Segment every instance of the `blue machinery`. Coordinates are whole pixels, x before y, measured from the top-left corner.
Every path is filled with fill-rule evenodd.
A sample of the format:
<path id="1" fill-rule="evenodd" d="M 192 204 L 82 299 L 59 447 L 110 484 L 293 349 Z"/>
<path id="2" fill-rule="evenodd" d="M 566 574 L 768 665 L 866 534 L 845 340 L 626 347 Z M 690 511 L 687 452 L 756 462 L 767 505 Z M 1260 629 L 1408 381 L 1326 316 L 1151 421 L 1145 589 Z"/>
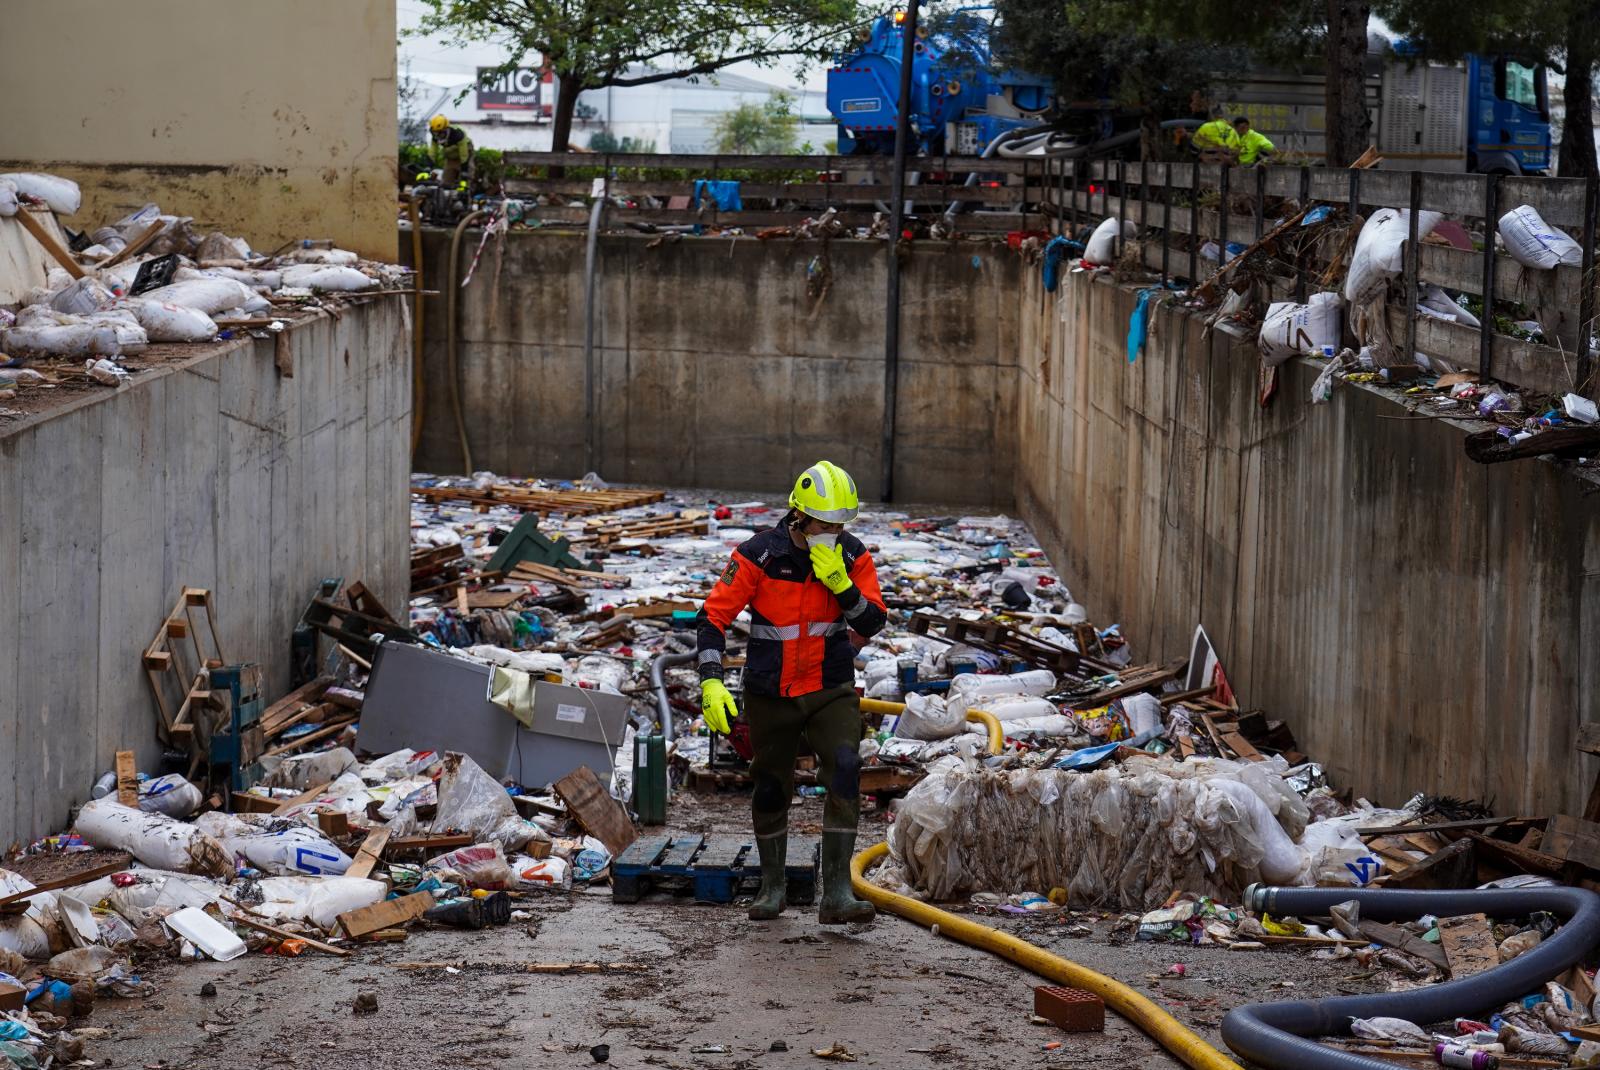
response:
<path id="1" fill-rule="evenodd" d="M 956 13 L 948 28 L 932 30 L 918 25 L 912 70 L 908 153 L 980 155 L 995 138 L 1011 131 L 1043 126 L 1043 115 L 1053 103 L 1052 80 L 1019 72 L 992 73 L 988 21 L 972 13 L 988 8 L 969 8 Z M 889 155 L 893 150 L 904 31 L 904 11 L 879 17 L 855 50 L 838 55 L 827 76 L 827 104 L 839 124 L 839 154 Z"/>

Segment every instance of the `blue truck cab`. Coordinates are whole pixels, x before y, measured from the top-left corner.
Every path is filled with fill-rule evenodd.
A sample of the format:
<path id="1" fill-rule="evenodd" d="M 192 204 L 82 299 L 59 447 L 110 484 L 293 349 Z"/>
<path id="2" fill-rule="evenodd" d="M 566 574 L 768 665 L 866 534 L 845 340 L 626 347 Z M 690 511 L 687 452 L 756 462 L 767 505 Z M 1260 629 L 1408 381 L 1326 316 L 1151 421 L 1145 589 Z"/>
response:
<path id="1" fill-rule="evenodd" d="M 1469 92 L 1468 122 L 1470 154 L 1469 171 L 1489 173 L 1524 174 L 1544 173 L 1550 167 L 1552 147 L 1548 93 L 1545 67 L 1525 64 L 1510 56 L 1468 56 L 1466 61 Z"/>

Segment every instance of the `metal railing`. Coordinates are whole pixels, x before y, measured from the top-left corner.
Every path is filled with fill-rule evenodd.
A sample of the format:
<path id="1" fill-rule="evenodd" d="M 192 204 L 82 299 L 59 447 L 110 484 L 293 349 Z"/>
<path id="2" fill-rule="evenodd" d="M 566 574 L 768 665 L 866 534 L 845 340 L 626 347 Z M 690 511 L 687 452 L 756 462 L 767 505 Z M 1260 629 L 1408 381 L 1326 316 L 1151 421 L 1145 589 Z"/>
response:
<path id="1" fill-rule="evenodd" d="M 1339 289 L 1345 279 L 1338 262 L 1349 255 L 1349 222 L 1381 207 L 1411 210 L 1401 291 L 1388 305 L 1385 327 L 1404 353 L 1419 352 L 1538 393 L 1596 395 L 1592 338 L 1596 308 L 1594 274 L 1597 203 L 1597 181 L 1401 171 L 1276 167 L 1242 168 L 1192 162 L 1053 161 L 1047 164 L 1043 210 L 1052 220 L 1055 233 L 1076 233 L 1111 216 L 1136 224 L 1140 235 L 1134 255 L 1145 268 L 1168 280 L 1202 281 L 1220 265 L 1231 242 L 1248 247 L 1271 232 L 1276 221 L 1311 205 L 1332 205 L 1344 225 L 1324 229 L 1325 238 L 1311 249 L 1299 248 L 1262 281 L 1272 300 L 1305 300 L 1311 289 Z M 1584 250 L 1582 266 L 1540 270 L 1522 265 L 1497 248 L 1494 237 L 1501 213 L 1522 204 L 1533 206 L 1546 222 L 1576 237 Z M 1414 296 L 1421 282 L 1480 300 L 1482 330 L 1418 313 Z M 1443 212 L 1447 220 L 1465 224 L 1453 242 L 1417 240 L 1418 210 Z M 1523 314 L 1538 323 L 1540 341 L 1496 329 L 1501 317 Z M 1208 262 L 1199 254 L 1208 242 L 1215 242 L 1219 258 Z M 1470 229 L 1479 232 L 1470 249 L 1459 247 Z M 1119 259 L 1126 260 L 1119 235 Z"/>

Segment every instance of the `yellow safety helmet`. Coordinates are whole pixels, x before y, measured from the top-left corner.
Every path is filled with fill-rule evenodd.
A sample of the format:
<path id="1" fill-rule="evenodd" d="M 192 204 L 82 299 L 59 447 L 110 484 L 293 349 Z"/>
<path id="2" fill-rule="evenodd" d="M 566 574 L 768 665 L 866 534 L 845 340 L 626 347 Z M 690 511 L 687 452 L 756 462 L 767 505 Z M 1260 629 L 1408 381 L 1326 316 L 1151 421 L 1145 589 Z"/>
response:
<path id="1" fill-rule="evenodd" d="M 429 128 L 432 133 L 437 134 L 448 128 L 449 122 L 447 118 L 441 114 L 437 114 L 430 119 L 429 124 Z"/>
<path id="2" fill-rule="evenodd" d="M 798 478 L 789 498 L 789 505 L 803 514 L 825 522 L 843 524 L 852 522 L 859 512 L 859 498 L 856 486 L 847 471 L 824 459 L 811 466 Z"/>

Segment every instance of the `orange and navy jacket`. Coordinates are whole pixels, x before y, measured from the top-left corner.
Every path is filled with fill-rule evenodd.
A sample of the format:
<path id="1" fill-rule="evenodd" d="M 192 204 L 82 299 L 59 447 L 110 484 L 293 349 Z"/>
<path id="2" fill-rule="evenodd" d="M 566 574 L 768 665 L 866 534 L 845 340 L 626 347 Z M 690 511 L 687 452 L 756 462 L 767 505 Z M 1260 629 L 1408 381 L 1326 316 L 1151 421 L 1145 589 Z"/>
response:
<path id="1" fill-rule="evenodd" d="M 794 545 L 787 521 L 757 533 L 735 550 L 699 614 L 697 663 L 701 678 L 722 677 L 727 628 L 745 607 L 750 609 L 751 626 L 743 679 L 747 692 L 792 698 L 854 682 L 854 651 L 846 629 L 867 638 L 879 632 L 888 619 L 872 559 L 862 541 L 846 531 L 837 542 L 853 585 L 836 597 L 814 575 L 808 551 Z"/>

